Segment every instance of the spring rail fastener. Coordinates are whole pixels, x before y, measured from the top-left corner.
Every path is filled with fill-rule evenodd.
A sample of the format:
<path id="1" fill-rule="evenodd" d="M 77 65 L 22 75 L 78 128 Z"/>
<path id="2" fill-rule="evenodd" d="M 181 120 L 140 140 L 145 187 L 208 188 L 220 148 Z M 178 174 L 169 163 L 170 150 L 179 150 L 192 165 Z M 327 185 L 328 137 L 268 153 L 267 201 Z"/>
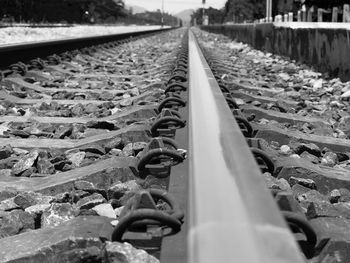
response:
<path id="1" fill-rule="evenodd" d="M 270 158 L 264 151 L 260 149 L 255 147 L 251 147 L 250 149 L 252 152 L 260 168 L 263 173 L 268 172 L 272 175 L 273 175 L 275 170 L 275 166 L 273 162 Z"/>
<path id="2" fill-rule="evenodd" d="M 170 116 L 171 117 L 162 117 L 156 120 L 153 124 L 150 130 L 152 135 L 154 136 L 158 136 L 162 135 L 163 136 L 170 137 L 174 136 L 175 130 L 178 129 L 182 128 L 186 126 L 186 121 L 184 120 L 179 119 L 178 117 L 174 117 Z"/>
<path id="3" fill-rule="evenodd" d="M 306 238 L 306 240 L 309 246 L 313 249 L 314 249 L 317 243 L 317 236 L 314 229 L 313 228 L 307 220 L 306 220 L 301 216 L 294 212 L 286 211 L 282 211 L 282 213 L 289 226 L 294 233 L 298 233 L 301 231 L 303 232 Z"/>
<path id="4" fill-rule="evenodd" d="M 147 229 L 148 226 L 158 226 L 162 228 L 170 228 L 171 231 L 166 235 L 174 234 L 181 230 L 184 214 L 171 196 L 163 190 L 159 189 L 151 189 L 148 191 L 144 190 L 135 195 L 134 199 L 130 199 L 123 209 L 121 213 L 120 219 L 112 234 L 112 241 L 122 241 L 124 235 L 127 230 L 132 231 L 138 231 L 143 229 Z M 155 199 L 164 201 L 170 208 L 170 210 L 158 210 L 155 205 L 156 203 Z M 145 203 L 148 208 L 143 208 Z"/>
<path id="5" fill-rule="evenodd" d="M 254 131 L 252 127 L 248 121 L 248 120 L 244 118 L 239 116 L 235 116 L 235 118 L 244 136 L 249 138 L 253 137 Z"/>
<path id="6" fill-rule="evenodd" d="M 133 169 L 134 173 L 141 178 L 144 178 L 148 175 L 152 175 L 158 178 L 165 178 L 169 176 L 171 167 L 180 163 L 183 162 L 186 157 L 186 152 L 183 150 L 178 150 L 178 145 L 173 139 L 165 137 L 157 137 L 152 139 L 140 154 L 140 158 L 135 168 L 136 170 Z"/>
<path id="7" fill-rule="evenodd" d="M 160 103 L 158 107 L 158 112 L 161 112 L 164 108 L 168 108 L 173 109 L 175 107 L 184 107 L 186 104 L 186 102 L 180 98 L 178 97 L 170 97 L 166 98 L 162 101 Z"/>
<path id="8" fill-rule="evenodd" d="M 186 91 L 187 89 L 187 87 L 181 83 L 173 83 L 169 85 L 168 85 L 165 90 L 164 92 L 166 93 L 171 92 L 182 91 Z"/>

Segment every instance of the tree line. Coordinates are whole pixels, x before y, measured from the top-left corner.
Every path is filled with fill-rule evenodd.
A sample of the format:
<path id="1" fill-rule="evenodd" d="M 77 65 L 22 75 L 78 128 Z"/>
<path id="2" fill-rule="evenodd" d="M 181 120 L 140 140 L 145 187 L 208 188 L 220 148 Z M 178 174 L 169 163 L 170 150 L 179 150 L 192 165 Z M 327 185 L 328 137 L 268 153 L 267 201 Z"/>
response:
<path id="1" fill-rule="evenodd" d="M 0 21 L 5 22 L 41 23 L 75 23 L 79 24 L 84 23 L 114 23 L 116 22 L 138 24 L 161 24 L 161 15 L 160 11 L 156 12 L 148 12 L 134 15 L 126 9 L 123 0 L 0 0 Z M 176 25 L 178 19 L 168 14 L 163 14 L 163 20 L 165 25 Z"/>
<path id="2" fill-rule="evenodd" d="M 225 4 L 224 8 L 219 10 L 214 8 L 209 8 L 204 10 L 204 14 L 208 16 L 210 24 L 219 24 L 227 22 L 235 22 L 252 21 L 261 18 L 265 12 L 266 0 L 228 0 Z M 195 19 L 198 24 L 202 24 L 203 14 L 203 9 L 201 8 L 192 13 L 191 20 L 193 23 Z"/>

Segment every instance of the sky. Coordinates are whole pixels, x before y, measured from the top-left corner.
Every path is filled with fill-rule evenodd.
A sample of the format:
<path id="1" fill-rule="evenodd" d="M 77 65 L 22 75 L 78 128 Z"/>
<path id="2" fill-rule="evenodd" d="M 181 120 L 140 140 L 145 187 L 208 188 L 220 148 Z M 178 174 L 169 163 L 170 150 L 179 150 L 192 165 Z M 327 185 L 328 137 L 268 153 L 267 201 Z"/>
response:
<path id="1" fill-rule="evenodd" d="M 163 0 L 164 2 L 164 11 L 171 14 L 174 14 L 186 9 L 196 9 L 202 7 L 202 0 Z M 142 7 L 150 11 L 154 11 L 162 8 L 162 0 L 124 0 L 125 4 L 128 5 L 134 5 Z M 205 8 L 211 7 L 219 9 L 222 8 L 225 4 L 227 0 L 206 0 L 206 3 Z"/>

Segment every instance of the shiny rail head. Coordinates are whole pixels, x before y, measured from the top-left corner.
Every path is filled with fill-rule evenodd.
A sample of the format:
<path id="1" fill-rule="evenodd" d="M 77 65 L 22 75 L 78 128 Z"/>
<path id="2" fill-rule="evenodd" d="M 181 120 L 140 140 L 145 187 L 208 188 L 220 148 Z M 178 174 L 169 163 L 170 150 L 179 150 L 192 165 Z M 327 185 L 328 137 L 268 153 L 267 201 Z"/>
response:
<path id="1" fill-rule="evenodd" d="M 279 263 L 284 262 L 288 263 L 303 262 L 302 256 L 292 235 L 289 230 L 263 180 L 259 169 L 238 126 L 212 73 L 198 45 L 192 32 L 189 33 L 189 54 L 190 82 L 189 86 L 190 98 L 190 121 L 189 125 L 190 133 L 190 184 L 189 188 L 190 196 L 189 262 L 194 263 L 219 262 Z"/>

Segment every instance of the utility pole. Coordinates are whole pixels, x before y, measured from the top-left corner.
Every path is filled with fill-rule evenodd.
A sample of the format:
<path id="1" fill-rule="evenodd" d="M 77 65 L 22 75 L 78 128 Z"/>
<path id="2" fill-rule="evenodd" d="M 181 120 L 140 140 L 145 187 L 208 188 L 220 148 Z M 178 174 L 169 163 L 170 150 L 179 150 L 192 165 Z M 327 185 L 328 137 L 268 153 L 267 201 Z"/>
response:
<path id="1" fill-rule="evenodd" d="M 162 7 L 161 22 L 161 27 L 165 26 L 164 25 L 164 0 L 162 0 Z"/>
<path id="2" fill-rule="evenodd" d="M 266 0 L 266 22 L 271 22 L 273 21 L 270 21 L 270 18 L 272 18 L 272 0 Z"/>
<path id="3" fill-rule="evenodd" d="M 205 6 L 206 0 L 202 0 L 202 25 L 204 25 L 205 13 Z"/>
<path id="4" fill-rule="evenodd" d="M 204 0 L 202 0 L 203 8 L 202 21 L 202 25 L 208 25 L 209 23 L 209 16 L 205 14 L 205 5 L 206 1 Z"/>

